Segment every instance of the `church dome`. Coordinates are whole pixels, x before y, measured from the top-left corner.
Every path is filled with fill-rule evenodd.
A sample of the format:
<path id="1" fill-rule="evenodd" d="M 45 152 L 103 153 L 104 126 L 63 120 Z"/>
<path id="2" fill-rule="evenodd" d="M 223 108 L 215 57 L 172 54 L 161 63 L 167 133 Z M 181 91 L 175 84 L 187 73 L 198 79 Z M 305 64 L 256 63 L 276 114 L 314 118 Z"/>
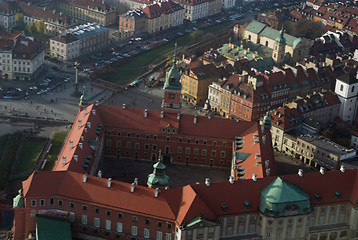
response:
<path id="1" fill-rule="evenodd" d="M 304 192 L 301 188 L 286 181 L 278 177 L 274 180 L 261 191 L 259 209 L 261 213 L 269 217 L 282 217 L 298 215 L 307 214 L 313 211 L 310 203 L 308 194 Z"/>

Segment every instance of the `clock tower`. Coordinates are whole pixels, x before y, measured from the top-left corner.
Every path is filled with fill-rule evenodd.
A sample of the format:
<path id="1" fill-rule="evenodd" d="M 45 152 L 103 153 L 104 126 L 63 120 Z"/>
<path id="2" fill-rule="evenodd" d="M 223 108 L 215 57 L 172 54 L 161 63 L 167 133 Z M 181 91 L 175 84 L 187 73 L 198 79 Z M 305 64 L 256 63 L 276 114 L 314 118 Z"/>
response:
<path id="1" fill-rule="evenodd" d="M 173 65 L 170 71 L 166 73 L 165 82 L 163 87 L 164 93 L 164 97 L 162 103 L 162 110 L 165 112 L 179 112 L 179 111 L 181 107 L 181 90 L 182 84 L 181 86 L 180 79 L 181 75 L 178 70 L 176 64 L 176 52 L 177 44 L 175 44 L 174 57 L 173 61 Z"/>

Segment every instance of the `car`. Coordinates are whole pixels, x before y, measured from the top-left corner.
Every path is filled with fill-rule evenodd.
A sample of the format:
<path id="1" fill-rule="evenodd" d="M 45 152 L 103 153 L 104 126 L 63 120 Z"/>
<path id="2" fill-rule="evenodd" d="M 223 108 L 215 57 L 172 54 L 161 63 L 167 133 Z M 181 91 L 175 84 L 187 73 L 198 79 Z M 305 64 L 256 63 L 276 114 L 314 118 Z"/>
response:
<path id="1" fill-rule="evenodd" d="M 13 96 L 11 95 L 6 95 L 2 98 L 5 99 L 13 99 Z"/>
<path id="2" fill-rule="evenodd" d="M 31 90 L 37 90 L 37 86 L 32 86 L 28 88 Z"/>
<path id="3" fill-rule="evenodd" d="M 24 90 L 21 88 L 16 88 L 17 91 L 22 92 Z"/>
<path id="4" fill-rule="evenodd" d="M 66 83 L 70 81 L 70 78 L 68 77 L 63 81 Z"/>
<path id="5" fill-rule="evenodd" d="M 195 31 L 199 29 L 197 27 L 193 27 L 194 32 Z"/>
<path id="6" fill-rule="evenodd" d="M 44 93 L 44 90 L 39 90 L 41 91 L 37 92 L 37 95 L 40 95 Z"/>
<path id="7" fill-rule="evenodd" d="M 181 36 L 185 35 L 183 33 L 179 32 L 178 31 L 177 35 Z"/>

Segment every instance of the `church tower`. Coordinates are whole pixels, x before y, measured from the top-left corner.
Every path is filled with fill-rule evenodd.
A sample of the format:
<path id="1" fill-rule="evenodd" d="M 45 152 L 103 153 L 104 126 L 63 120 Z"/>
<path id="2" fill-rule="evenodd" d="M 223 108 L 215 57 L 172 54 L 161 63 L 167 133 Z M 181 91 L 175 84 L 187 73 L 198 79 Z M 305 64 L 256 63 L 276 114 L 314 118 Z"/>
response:
<path id="1" fill-rule="evenodd" d="M 85 90 L 83 90 L 83 93 L 80 98 L 79 106 L 81 111 L 88 106 L 88 104 L 87 99 L 85 94 Z"/>
<path id="2" fill-rule="evenodd" d="M 284 61 L 285 51 L 286 44 L 286 40 L 284 37 L 284 32 L 283 27 L 280 32 L 280 36 L 276 38 L 276 39 L 273 46 L 273 50 L 272 57 L 274 61 L 277 65 L 281 65 Z"/>
<path id="3" fill-rule="evenodd" d="M 176 64 L 176 52 L 177 44 L 175 44 L 174 57 L 173 61 L 173 65 L 170 71 L 166 73 L 165 82 L 163 87 L 164 93 L 164 97 L 162 103 L 162 110 L 165 112 L 179 112 L 179 111 L 181 107 L 181 90 L 182 84 L 181 86 L 180 79 L 181 75 L 178 70 Z"/>
<path id="4" fill-rule="evenodd" d="M 160 150 L 157 163 L 154 164 L 153 167 L 154 168 L 153 173 L 149 174 L 148 177 L 147 183 L 148 187 L 155 188 L 168 188 L 169 177 L 166 174 L 166 170 L 165 172 L 166 166 L 162 163 L 161 158 L 161 152 Z"/>

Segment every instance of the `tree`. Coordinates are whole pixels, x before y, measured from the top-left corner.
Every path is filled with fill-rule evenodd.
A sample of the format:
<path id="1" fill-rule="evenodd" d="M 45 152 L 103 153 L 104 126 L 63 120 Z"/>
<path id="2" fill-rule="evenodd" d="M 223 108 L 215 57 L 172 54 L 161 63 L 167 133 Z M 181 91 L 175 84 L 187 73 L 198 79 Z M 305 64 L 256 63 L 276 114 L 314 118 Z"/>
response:
<path id="1" fill-rule="evenodd" d="M 46 27 L 44 20 L 45 19 L 41 19 L 41 20 L 36 22 L 36 26 L 37 32 L 41 35 L 43 35 Z"/>
<path id="2" fill-rule="evenodd" d="M 37 31 L 35 23 L 32 22 L 32 23 L 27 26 L 27 30 L 30 35 L 33 35 L 37 33 Z"/>
<path id="3" fill-rule="evenodd" d="M 26 26 L 25 22 L 24 21 L 23 14 L 21 13 L 17 13 L 16 16 L 17 25 L 20 30 L 25 30 Z"/>
<path id="4" fill-rule="evenodd" d="M 195 41 L 196 42 L 198 42 L 201 38 L 203 36 L 204 32 L 200 30 L 196 30 L 198 31 L 194 31 L 190 33 L 189 37 Z"/>

